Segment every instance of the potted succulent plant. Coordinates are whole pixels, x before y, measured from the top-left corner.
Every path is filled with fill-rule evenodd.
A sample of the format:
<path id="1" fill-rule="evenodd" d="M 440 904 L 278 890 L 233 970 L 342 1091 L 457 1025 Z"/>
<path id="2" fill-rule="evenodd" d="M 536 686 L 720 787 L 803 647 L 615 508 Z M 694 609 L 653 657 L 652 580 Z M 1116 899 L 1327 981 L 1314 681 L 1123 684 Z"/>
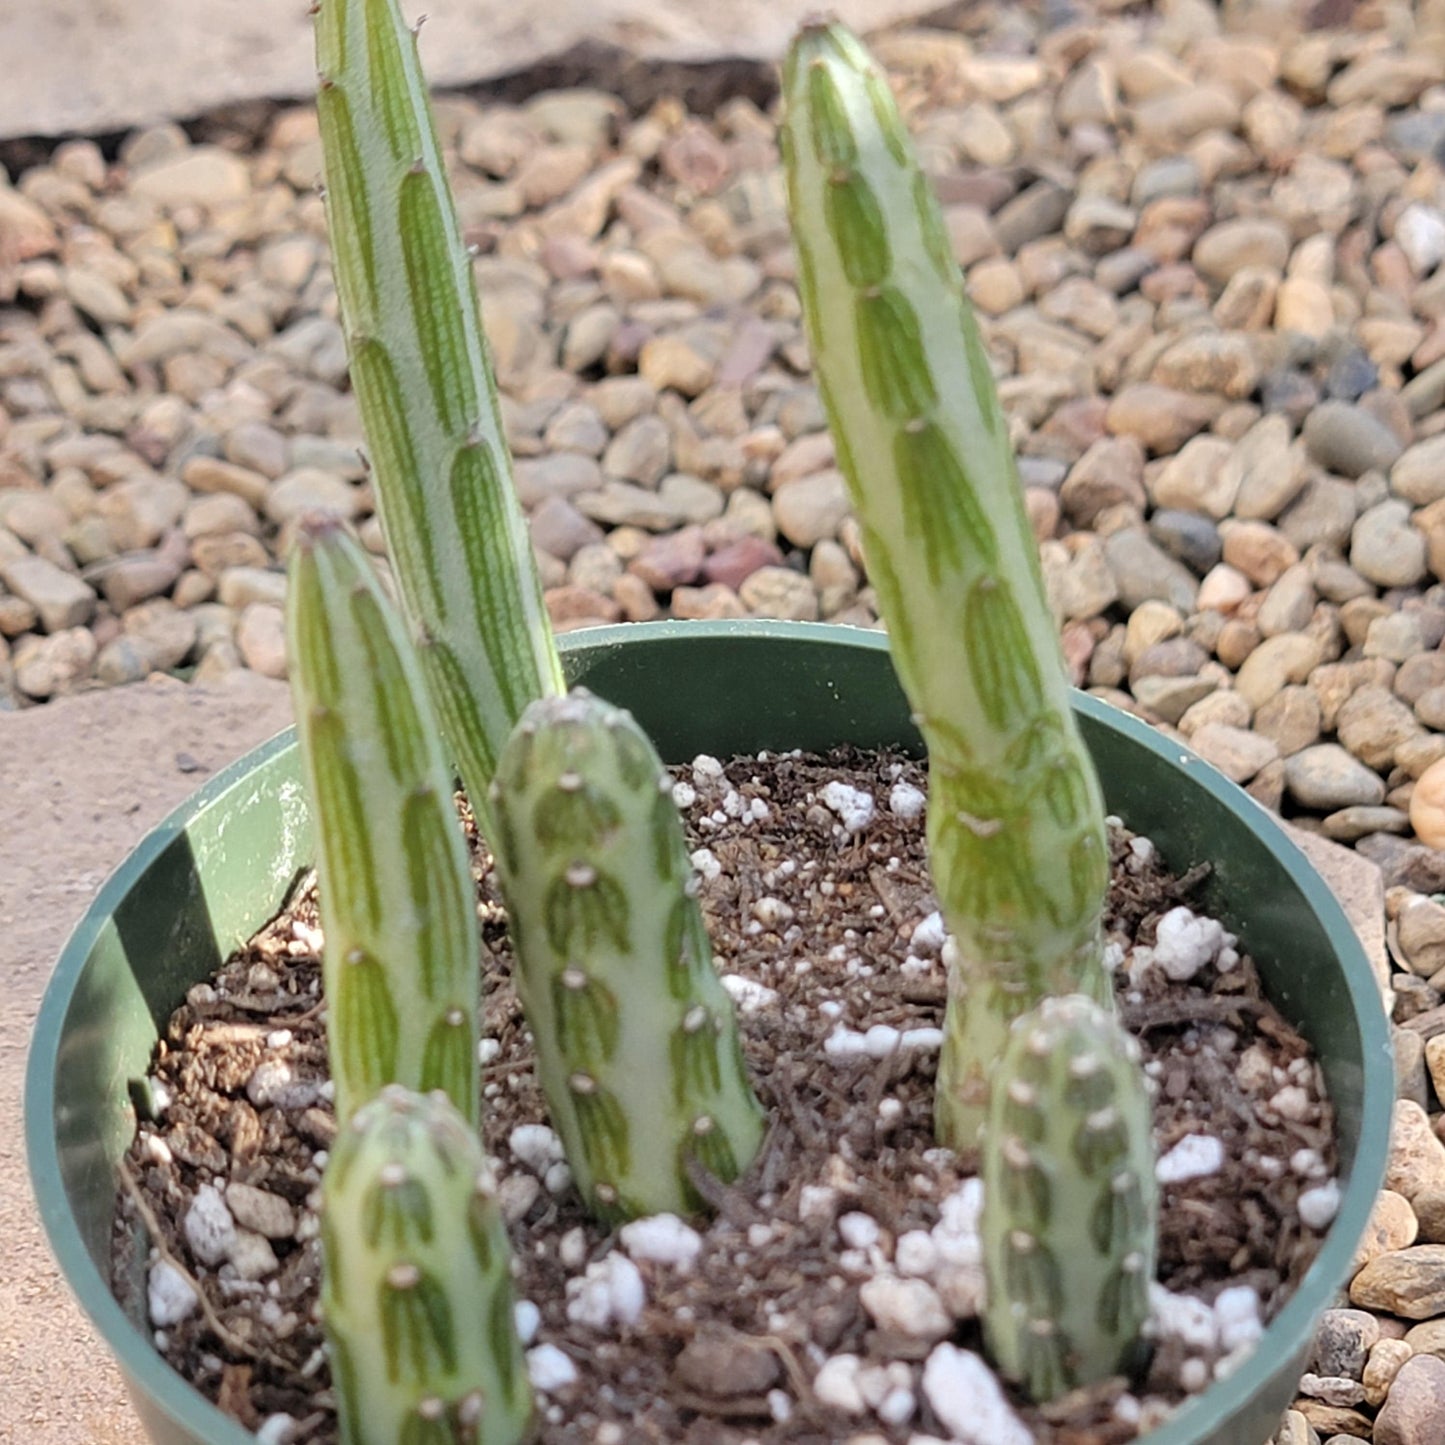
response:
<path id="1" fill-rule="evenodd" d="M 1155 1196 L 1146 1081 L 1113 1016 L 1100 924 L 1108 868 L 1103 795 L 1184 865 L 1213 858 L 1221 899 L 1277 997 L 1313 1040 L 1338 1109 L 1342 1207 L 1317 1262 L 1259 1353 L 1149 1436 L 1152 1445 L 1264 1441 L 1288 1398 L 1314 1316 L 1342 1275 L 1382 1178 L 1392 1083 L 1383 1015 L 1359 949 L 1326 889 L 1255 806 L 1132 721 L 1068 694 L 988 362 L 929 192 L 881 72 L 840 26 L 807 26 L 785 70 L 785 144 L 803 301 L 820 384 L 859 518 L 905 705 L 878 636 L 759 626 L 611 630 L 556 648 L 509 471 L 473 287 L 411 38 L 392 0 L 323 0 L 318 12 L 319 103 L 338 294 L 402 611 L 397 613 L 357 542 L 325 518 L 302 525 L 291 562 L 290 640 L 300 748 L 272 747 L 214 785 L 121 870 L 70 944 L 38 1024 L 27 1104 L 36 1187 L 62 1264 L 116 1348 L 154 1441 L 224 1445 L 245 1435 L 163 1367 L 102 1288 L 115 1158 L 127 1129 L 123 1080 L 142 1072 L 158 1019 L 271 911 L 314 840 L 322 911 L 330 1060 L 340 1132 L 323 1183 L 324 1310 L 342 1437 L 349 1445 L 437 1445 L 524 1440 L 532 1421 L 490 1172 L 477 1141 L 477 943 L 470 879 L 450 795 L 453 762 L 498 865 L 541 1085 L 583 1199 L 606 1220 L 703 1207 L 699 1178 L 725 1185 L 748 1170 L 764 1131 L 696 902 L 669 779 L 658 756 L 839 742 L 925 744 L 930 762 L 929 850 L 949 938 L 950 992 L 936 1108 L 939 1141 L 982 1159 L 988 1340 L 1001 1371 L 1042 1400 L 1127 1369 L 1147 1317 Z M 700 716 L 687 708 L 688 681 L 728 660 L 782 656 L 765 692 Z M 219 861 L 244 839 L 252 876 Z M 1301 937 L 1315 950 L 1308 975 L 1290 970 Z"/>

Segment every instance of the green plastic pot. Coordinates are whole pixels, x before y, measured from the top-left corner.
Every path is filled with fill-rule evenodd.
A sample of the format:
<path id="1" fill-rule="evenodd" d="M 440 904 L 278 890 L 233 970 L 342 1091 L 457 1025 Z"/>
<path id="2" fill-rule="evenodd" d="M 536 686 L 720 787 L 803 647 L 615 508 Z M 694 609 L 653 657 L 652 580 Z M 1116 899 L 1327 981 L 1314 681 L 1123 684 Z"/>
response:
<path id="1" fill-rule="evenodd" d="M 149 1437 L 158 1445 L 244 1445 L 252 1438 L 176 1375 L 153 1350 L 146 1325 L 127 1316 L 106 1286 L 116 1163 L 135 1133 L 132 1088 L 146 1073 L 160 1027 L 187 991 L 278 910 L 297 872 L 311 861 L 311 834 L 294 741 L 288 731 L 218 776 L 147 837 L 107 882 L 62 952 L 38 1018 L 28 1067 L 26 1113 L 29 1159 L 37 1201 L 57 1258 L 74 1292 L 117 1358 Z M 1319 1055 L 1338 1114 L 1342 1201 L 1336 1221 L 1301 1286 L 1246 1363 L 1147 1437 L 1148 1445 L 1263 1445 L 1276 1428 L 1304 1367 L 1315 1321 L 1342 1285 L 1384 1176 L 1394 1088 L 1388 1031 L 1372 970 L 1338 902 L 1269 814 L 1197 757 L 1116 709 L 1079 694 L 1075 704 L 1111 809 L 1152 839 L 1176 870 L 1207 860 L 1213 867 L 1205 901 L 1243 937 L 1277 1006 L 1307 1035 Z M 782 623 L 667 623 L 596 629 L 562 639 L 569 678 L 635 713 L 667 759 L 840 744 L 921 746 L 880 634 L 846 628 Z"/>

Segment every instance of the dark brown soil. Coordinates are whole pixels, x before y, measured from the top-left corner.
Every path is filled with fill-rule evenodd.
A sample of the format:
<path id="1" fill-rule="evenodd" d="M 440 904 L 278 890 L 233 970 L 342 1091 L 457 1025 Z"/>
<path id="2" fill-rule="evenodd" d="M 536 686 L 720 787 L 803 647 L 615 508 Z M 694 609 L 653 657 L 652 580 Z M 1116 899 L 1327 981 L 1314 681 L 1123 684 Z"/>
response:
<path id="1" fill-rule="evenodd" d="M 900 822 L 886 806 L 895 779 L 924 787 L 922 768 L 901 757 L 841 752 L 824 759 L 733 760 L 720 781 L 680 769 L 698 796 L 687 812 L 691 847 L 709 849 L 722 868 L 701 893 L 721 972 L 753 979 L 777 995 L 741 1017 L 745 1051 L 772 1125 L 758 1164 L 738 1187 L 722 1192 L 694 1271 L 642 1263 L 648 1302 L 636 1326 L 606 1335 L 567 1320 L 566 1282 L 615 1246 L 569 1190 L 555 1196 L 511 1156 L 507 1141 L 515 1125 L 546 1121 L 511 976 L 504 920 L 483 849 L 476 853 L 485 932 L 485 1032 L 498 1049 L 484 1071 L 487 1144 L 503 1165 L 520 1296 L 540 1307 L 539 1341 L 557 1345 L 579 1366 L 580 1383 L 544 1400 L 540 1440 L 550 1443 L 837 1442 L 860 1430 L 900 1443 L 917 1430 L 946 1436 L 917 1385 L 931 1343 L 878 1330 L 860 1303 L 859 1287 L 875 1267 L 841 1239 L 836 1216 L 861 1211 L 877 1222 L 885 1255 L 904 1231 L 931 1228 L 963 1178 L 958 1159 L 932 1145 L 931 1108 L 935 1054 L 917 1049 L 846 1060 L 824 1054 L 834 1027 L 932 1028 L 941 1023 L 944 975 L 935 955 L 904 967 L 914 929 L 933 909 L 920 821 Z M 280 1412 L 299 1422 L 288 1440 L 323 1445 L 336 1441 L 316 1304 L 319 1249 L 306 1213 L 334 1127 L 326 1095 L 314 889 L 308 888 L 172 1017 L 153 1073 L 171 1097 L 160 1120 L 143 1125 L 127 1160 L 117 1214 L 116 1291 L 143 1312 L 145 1265 L 160 1249 L 200 1285 L 204 1307 L 163 1337 L 167 1358 L 249 1429 Z M 1303 1273 L 1319 1242 L 1297 1219 L 1296 1198 L 1309 1183 L 1288 1166 L 1297 1150 L 1315 1150 L 1333 1171 L 1332 1117 L 1302 1039 L 1262 1000 L 1249 958 L 1223 974 L 1208 966 L 1188 985 L 1151 980 L 1119 1001 L 1158 1082 L 1155 1134 L 1161 1154 L 1186 1134 L 1209 1131 L 1228 1146 L 1224 1171 L 1164 1190 L 1159 1277 L 1165 1287 L 1211 1300 L 1226 1285 L 1252 1284 L 1272 1317 Z M 199 1186 L 230 1181 L 256 1185 L 295 1205 L 301 1237 L 273 1240 L 279 1267 L 262 1283 L 228 1279 L 193 1260 L 181 1224 Z M 1148 1379 L 1117 1383 L 1046 1412 L 1019 1407 L 1047 1445 L 1109 1445 L 1131 1439 L 1183 1396 L 1178 1348 L 1157 1349 Z M 1185 901 L 1198 878 L 1173 879 L 1116 830 L 1107 931 L 1125 946 L 1152 943 L 1158 917 Z M 810 1387 L 820 1364 L 841 1352 L 909 1367 L 918 1409 L 900 1425 L 823 1406 Z M 837 777 L 875 794 L 880 806 L 866 831 L 846 836 L 816 794 Z M 299 1087 L 289 1101 L 254 1103 L 256 1067 L 285 1063 Z M 1266 1106 L 1291 1065 L 1310 1102 L 1293 1123 Z M 952 1341 L 980 1350 L 977 1320 L 959 1320 Z M 764 821 L 732 817 L 757 797 L 769 805 Z M 1127 1390 L 1143 1412 L 1117 1408 Z"/>

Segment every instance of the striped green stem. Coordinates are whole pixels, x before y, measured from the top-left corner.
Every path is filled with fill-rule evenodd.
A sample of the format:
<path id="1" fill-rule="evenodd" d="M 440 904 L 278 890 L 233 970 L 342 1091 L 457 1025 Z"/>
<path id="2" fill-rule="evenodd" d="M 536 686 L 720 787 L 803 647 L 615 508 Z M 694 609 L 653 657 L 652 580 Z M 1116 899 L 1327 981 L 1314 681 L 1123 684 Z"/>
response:
<path id="1" fill-rule="evenodd" d="M 475 1133 L 441 1093 L 423 1096 L 393 1085 L 355 1114 L 337 1136 L 323 1180 L 322 1237 L 324 1263 L 322 1305 L 342 1445 L 515 1445 L 528 1438 L 533 1402 L 514 1319 L 508 1243 L 495 1196 L 493 1172 Z"/>
<path id="2" fill-rule="evenodd" d="M 478 1059 L 479 944 L 474 887 L 452 793 L 452 778 L 416 658 L 397 611 L 384 594 L 368 555 L 339 522 L 324 518 L 303 520 L 291 558 L 288 617 L 291 682 L 300 748 L 316 826 L 329 1046 L 338 1120 L 344 1121 L 389 1083 L 444 1092 L 475 1126 L 479 1108 Z"/>
<path id="3" fill-rule="evenodd" d="M 1094 769 L 1073 722 L 1064 668 L 989 361 L 938 211 L 885 78 L 859 41 L 840 24 L 818 23 L 803 28 L 786 64 L 784 146 L 800 293 L 818 383 L 863 535 L 867 566 L 889 629 L 892 657 L 928 747 L 930 774 L 928 833 L 931 867 L 951 939 L 950 995 L 936 1111 L 940 1140 L 962 1151 L 974 1148 L 988 1098 L 987 1067 L 1001 1054 L 1010 1021 L 1048 994 L 1082 992 L 1107 1002 L 1111 984 L 1102 963 L 1101 916 L 1108 866 L 1103 806 Z"/>
<path id="4" fill-rule="evenodd" d="M 981 1223 L 987 1290 L 984 1326 L 993 1362 L 1041 1404 L 1117 1374 L 1129 1374 L 1138 1364 L 1157 1252 L 1157 1195 L 1149 1093 L 1137 1046 L 1106 1011 L 1083 995 L 1050 999 L 1016 1022 L 994 1078 L 982 1158 L 984 1201 Z"/>
<path id="5" fill-rule="evenodd" d="M 527 711 L 502 756 L 493 791 L 499 871 L 517 957 L 517 987 L 536 1042 L 539 1076 L 575 1178 L 592 1210 L 608 1220 L 661 1212 L 693 1213 L 704 1205 L 689 1176 L 695 1165 L 728 1183 L 750 1164 L 762 1137 L 762 1114 L 746 1077 L 731 1003 L 715 971 L 668 775 L 647 737 L 629 715 L 579 690 L 565 698 L 540 700 Z"/>
<path id="6" fill-rule="evenodd" d="M 563 691 L 562 676 L 527 530 L 514 487 L 472 269 L 448 186 L 415 41 L 394 0 L 318 0 L 316 28 L 320 128 L 325 160 L 326 206 L 340 307 L 379 509 L 405 607 L 419 631 L 422 657 L 448 744 L 474 806 L 483 813 L 497 754 L 523 709 L 534 698 Z"/>

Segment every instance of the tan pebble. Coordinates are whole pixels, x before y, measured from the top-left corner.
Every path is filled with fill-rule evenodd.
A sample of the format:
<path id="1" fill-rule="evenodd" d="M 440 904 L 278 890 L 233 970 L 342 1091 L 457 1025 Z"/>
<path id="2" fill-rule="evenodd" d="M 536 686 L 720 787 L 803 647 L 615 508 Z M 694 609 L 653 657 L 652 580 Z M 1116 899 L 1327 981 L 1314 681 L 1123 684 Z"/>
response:
<path id="1" fill-rule="evenodd" d="M 1384 1189 L 1377 1197 L 1364 1233 L 1356 1249 L 1351 1268 L 1352 1273 L 1357 1273 L 1370 1261 L 1382 1255 L 1405 1249 L 1414 1243 L 1418 1235 L 1418 1220 L 1408 1200 L 1391 1189 Z"/>
<path id="2" fill-rule="evenodd" d="M 1433 1318 L 1409 1328 L 1403 1337 L 1404 1341 L 1416 1355 L 1431 1354 L 1445 1358 L 1445 1318 Z"/>
<path id="3" fill-rule="evenodd" d="M 1445 1420 L 1445 1361 L 1433 1355 L 1422 1355 L 1403 1363 L 1399 1369 L 1375 1424 L 1373 1439 L 1376 1445 L 1439 1445 Z"/>
<path id="4" fill-rule="evenodd" d="M 1363 1374 L 1365 1402 L 1373 1407 L 1378 1407 L 1384 1401 L 1395 1377 L 1404 1363 L 1413 1356 L 1414 1351 L 1405 1340 L 1381 1339 L 1372 1349 Z"/>
<path id="5" fill-rule="evenodd" d="M 1445 848 L 1445 757 L 1431 764 L 1417 780 L 1410 802 L 1410 822 L 1419 840 L 1433 848 Z"/>
<path id="6" fill-rule="evenodd" d="M 1345 1435 L 1364 1440 L 1370 1439 L 1372 1423 L 1368 1417 L 1356 1409 L 1331 1405 L 1319 1401 L 1302 1398 L 1295 1402 L 1295 1410 L 1302 1415 L 1317 1434 L 1315 1438 L 1326 1439 L 1333 1435 Z"/>
<path id="7" fill-rule="evenodd" d="M 1419 1105 L 1407 1100 L 1396 1101 L 1394 1109 L 1390 1159 L 1387 1168 L 1385 1186 L 1411 1200 L 1425 1189 L 1445 1187 L 1445 1146 L 1431 1129 L 1429 1117 Z"/>
<path id="8" fill-rule="evenodd" d="M 1354 1277 L 1349 1290 L 1351 1302 L 1361 1308 L 1384 1311 L 1414 1320 L 1431 1319 L 1445 1312 L 1445 1245 L 1417 1245 L 1373 1259 Z"/>

